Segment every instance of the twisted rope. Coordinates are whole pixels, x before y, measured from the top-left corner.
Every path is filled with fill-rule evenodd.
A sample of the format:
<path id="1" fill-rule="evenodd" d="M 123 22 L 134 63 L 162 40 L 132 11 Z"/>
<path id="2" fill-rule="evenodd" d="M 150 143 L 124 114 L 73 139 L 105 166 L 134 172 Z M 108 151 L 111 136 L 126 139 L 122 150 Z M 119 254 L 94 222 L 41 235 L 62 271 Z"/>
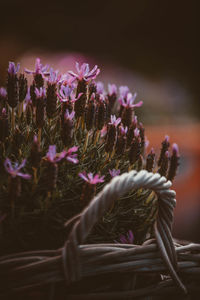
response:
<path id="1" fill-rule="evenodd" d="M 184 293 L 188 293 L 184 285 L 183 285 L 176 272 L 177 268 L 177 260 L 174 243 L 173 242 L 171 232 L 173 220 L 173 212 L 176 202 L 175 197 L 176 193 L 172 190 L 168 189 L 173 185 L 165 177 L 161 177 L 158 173 L 154 174 L 143 170 L 139 172 L 133 171 L 125 173 L 112 179 L 110 183 L 106 185 L 102 191 L 90 202 L 89 206 L 85 208 L 81 215 L 77 217 L 76 222 L 62 250 L 62 256 L 64 272 L 67 285 L 75 281 L 80 280 L 81 276 L 80 261 L 80 246 L 84 241 L 97 221 L 105 214 L 113 204 L 113 202 L 125 194 L 132 190 L 141 188 L 153 190 L 158 197 L 158 213 L 154 228 L 155 236 L 159 250 L 160 250 L 161 256 L 167 267 L 172 278 L 178 287 L 180 287 Z"/>

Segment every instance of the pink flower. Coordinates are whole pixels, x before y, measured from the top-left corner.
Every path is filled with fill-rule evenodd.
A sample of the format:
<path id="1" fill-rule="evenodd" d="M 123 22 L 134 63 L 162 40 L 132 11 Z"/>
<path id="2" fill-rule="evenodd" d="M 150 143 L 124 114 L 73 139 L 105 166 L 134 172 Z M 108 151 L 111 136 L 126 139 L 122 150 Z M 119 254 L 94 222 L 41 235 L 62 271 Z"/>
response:
<path id="1" fill-rule="evenodd" d="M 35 70 L 24 69 L 27 74 L 32 74 L 37 75 L 35 74 L 40 74 L 45 76 L 51 74 L 46 70 L 50 67 L 47 65 L 42 65 L 40 61 L 40 58 L 36 58 L 35 69 Z"/>
<path id="2" fill-rule="evenodd" d="M 115 115 L 111 115 L 111 121 L 107 124 L 114 125 L 116 127 L 120 124 L 121 120 L 121 118 L 117 118 L 117 120 Z"/>
<path id="3" fill-rule="evenodd" d="M 139 129 L 137 128 L 135 128 L 134 133 L 134 134 L 135 137 L 139 137 L 140 133 Z"/>
<path id="4" fill-rule="evenodd" d="M 126 98 L 128 93 L 129 93 L 129 88 L 126 86 L 120 86 L 119 88 L 120 98 L 125 99 Z"/>
<path id="5" fill-rule="evenodd" d="M 99 82 L 96 83 L 96 92 L 99 94 L 104 94 L 105 90 L 104 92 L 104 84 L 103 83 L 99 81 Z"/>
<path id="6" fill-rule="evenodd" d="M 117 94 L 117 86 L 114 84 L 108 84 L 108 95 L 110 96 L 114 94 Z"/>
<path id="7" fill-rule="evenodd" d="M 133 96 L 132 93 L 128 93 L 126 98 L 123 98 L 123 97 L 118 100 L 121 105 L 127 108 L 141 107 L 143 104 L 143 102 L 141 101 L 135 104 L 134 103 L 137 95 L 135 92 Z"/>
<path id="8" fill-rule="evenodd" d="M 80 68 L 78 62 L 76 62 L 76 66 L 77 74 L 72 71 L 67 72 L 72 76 L 81 81 L 82 80 L 88 81 L 92 79 L 95 79 L 100 72 L 100 70 L 96 64 L 93 69 L 90 72 L 89 68 L 89 64 L 85 63 L 82 64 Z"/>
<path id="9" fill-rule="evenodd" d="M 65 150 L 60 153 L 56 153 L 56 145 L 51 145 L 50 144 L 49 149 L 46 155 L 47 160 L 52 163 L 56 163 L 63 159 L 66 155 L 66 151 Z"/>
<path id="10" fill-rule="evenodd" d="M 121 124 L 120 129 L 121 136 L 122 135 L 126 135 L 128 131 L 128 127 L 127 126 L 125 127 L 124 128 Z"/>
<path id="11" fill-rule="evenodd" d="M 85 174 L 87 173 L 85 172 L 83 172 L 78 174 L 82 179 L 91 184 L 96 184 L 100 182 L 104 182 L 104 176 L 100 177 L 97 173 L 94 177 L 92 173 Z"/>
<path id="12" fill-rule="evenodd" d="M 68 151 L 66 153 L 66 159 L 70 162 L 75 163 L 73 164 L 77 164 L 79 161 L 77 158 L 77 153 L 73 153 L 76 152 L 77 152 L 78 148 L 79 147 L 74 146 L 74 147 L 68 149 Z"/>
<path id="13" fill-rule="evenodd" d="M 118 176 L 120 174 L 120 170 L 119 169 L 115 169 L 111 170 L 109 168 L 109 172 L 112 178 L 113 177 Z"/>
<path id="14" fill-rule="evenodd" d="M 32 175 L 26 174 L 19 172 L 25 165 L 26 164 L 26 160 L 25 158 L 19 166 L 19 164 L 17 161 L 14 165 L 14 167 L 12 164 L 10 160 L 10 159 L 7 158 L 4 163 L 4 166 L 6 170 L 11 176 L 13 178 L 17 177 L 17 176 L 21 177 L 25 179 L 30 179 Z"/>

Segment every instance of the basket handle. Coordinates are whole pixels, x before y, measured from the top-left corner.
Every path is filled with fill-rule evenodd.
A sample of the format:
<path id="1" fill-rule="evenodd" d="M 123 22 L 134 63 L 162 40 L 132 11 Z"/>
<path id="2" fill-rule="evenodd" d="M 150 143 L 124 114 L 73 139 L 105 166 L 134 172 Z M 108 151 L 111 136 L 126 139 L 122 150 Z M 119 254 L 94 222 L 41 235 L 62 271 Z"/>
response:
<path id="1" fill-rule="evenodd" d="M 177 260 L 173 241 L 171 231 L 173 220 L 173 211 L 176 203 L 175 196 L 176 195 L 175 191 L 168 189 L 171 187 L 172 183 L 158 173 L 152 173 L 145 170 L 137 171 L 133 170 L 128 173 L 123 173 L 122 175 L 114 177 L 103 189 L 99 194 L 95 196 L 89 204 L 83 211 L 80 217 L 76 222 L 73 227 L 63 248 L 63 264 L 65 276 L 67 284 L 76 281 L 80 279 L 80 273 L 79 250 L 78 246 L 83 243 L 93 227 L 96 223 L 109 209 L 114 202 L 114 201 L 133 189 L 143 188 L 152 190 L 157 194 L 159 203 L 158 210 L 157 219 L 154 226 L 156 240 L 163 259 L 168 268 L 171 275 L 175 282 L 185 291 L 185 288 L 178 277 L 176 272 L 177 266 Z"/>

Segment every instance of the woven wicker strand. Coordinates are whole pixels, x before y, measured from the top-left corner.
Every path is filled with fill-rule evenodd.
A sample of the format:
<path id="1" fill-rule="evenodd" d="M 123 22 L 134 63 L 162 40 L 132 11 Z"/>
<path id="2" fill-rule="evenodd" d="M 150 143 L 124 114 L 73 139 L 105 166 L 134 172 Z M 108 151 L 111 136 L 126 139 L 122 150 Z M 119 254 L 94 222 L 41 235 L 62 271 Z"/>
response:
<path id="1" fill-rule="evenodd" d="M 159 207 L 162 207 L 170 217 L 170 219 L 165 217 L 159 209 L 157 221 L 155 224 L 155 234 L 158 246 L 161 252 L 163 259 L 169 270 L 170 274 L 178 286 L 186 293 L 186 289 L 178 277 L 176 272 L 177 266 L 177 260 L 175 250 L 171 233 L 171 229 L 173 220 L 173 209 L 176 203 L 175 198 L 175 192 L 169 189 L 171 186 L 171 181 L 166 181 L 166 177 L 162 177 L 158 174 L 154 174 L 143 170 L 138 173 L 135 170 L 116 177 L 93 199 L 90 204 L 83 212 L 80 218 L 76 223 L 72 230 L 70 235 L 63 249 L 63 258 L 64 270 L 67 282 L 80 280 L 80 273 L 79 250 L 78 245 L 82 244 L 92 228 L 95 224 L 111 206 L 116 199 L 133 189 L 145 188 L 153 190 L 158 195 L 159 203 Z M 162 218 L 164 218 L 164 222 L 162 222 Z"/>
<path id="2" fill-rule="evenodd" d="M 176 203 L 174 191 L 170 190 L 171 182 L 164 177 L 143 170 L 139 172 L 133 171 L 114 177 L 95 198 L 90 203 L 80 215 L 74 217 L 68 224 L 74 224 L 72 229 L 63 248 L 54 251 L 50 250 L 36 251 L 21 253 L 5 256 L 0 258 L 0 276 L 2 279 L 2 283 L 0 287 L 0 299 L 4 299 L 7 296 L 35 289 L 43 286 L 55 284 L 59 282 L 64 282 L 69 287 L 78 281 L 85 280 L 94 276 L 102 276 L 110 273 L 131 274 L 154 272 L 160 274 L 168 272 L 172 279 L 162 281 L 155 286 L 147 286 L 147 288 L 117 292 L 106 292 L 103 285 L 98 292 L 82 294 L 68 294 L 68 299 L 122 299 L 125 297 L 136 297 L 146 295 L 165 295 L 172 292 L 180 295 L 181 291 L 185 293 L 188 291 L 181 281 L 177 273 L 186 275 L 200 274 L 200 256 L 192 252 L 196 251 L 200 251 L 200 245 L 196 244 L 191 244 L 183 246 L 173 241 L 171 231 L 173 220 L 173 210 Z M 156 240 L 152 239 L 141 245 L 117 244 L 97 244 L 83 245 L 84 241 L 95 224 L 113 204 L 114 201 L 131 190 L 140 188 L 149 189 L 155 192 L 158 198 L 158 209 L 157 218 L 154 226 L 155 236 Z M 189 291 L 200 290 L 199 286 L 186 285 Z"/>

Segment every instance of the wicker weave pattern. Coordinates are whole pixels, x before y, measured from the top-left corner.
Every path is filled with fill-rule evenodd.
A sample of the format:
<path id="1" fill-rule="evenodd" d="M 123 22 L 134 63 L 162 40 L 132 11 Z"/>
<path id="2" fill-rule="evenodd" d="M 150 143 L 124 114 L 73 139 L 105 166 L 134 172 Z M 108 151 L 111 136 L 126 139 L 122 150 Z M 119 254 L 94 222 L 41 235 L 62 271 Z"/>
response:
<path id="1" fill-rule="evenodd" d="M 80 215 L 73 218 L 74 226 L 63 248 L 56 251 L 37 251 L 18 254 L 0 258 L 0 274 L 4 275 L 5 284 L 0 289 L 0 296 L 28 290 L 44 285 L 63 281 L 64 279 L 67 286 L 74 282 L 81 280 L 90 276 L 105 274 L 115 272 L 132 272 L 139 273 L 168 271 L 172 279 L 167 280 L 159 283 L 157 287 L 147 287 L 146 289 L 108 293 L 105 294 L 102 286 L 102 293 L 81 295 L 68 295 L 70 299 L 113 299 L 121 299 L 125 296 L 137 297 L 138 296 L 160 293 L 162 289 L 166 294 L 166 287 L 170 287 L 176 291 L 182 290 L 185 294 L 187 291 L 176 272 L 185 273 L 195 272 L 200 272 L 199 263 L 187 252 L 193 249 L 200 250 L 200 245 L 191 244 L 186 246 L 176 245 L 172 238 L 171 231 L 173 219 L 173 210 L 176 203 L 174 191 L 169 189 L 172 183 L 164 177 L 143 170 L 139 172 L 133 171 L 116 177 L 108 184 L 104 188 L 91 202 Z M 142 187 L 153 190 L 158 195 L 159 206 L 157 220 L 154 227 L 156 240 L 151 240 L 147 241 L 141 246 L 136 245 L 110 244 L 82 245 L 85 239 L 94 225 L 111 206 L 116 199 L 133 189 L 138 189 Z M 13 278 L 14 282 L 9 282 L 9 278 Z M 179 261 L 182 258 L 187 261 Z M 179 262 L 177 264 L 177 254 Z"/>

